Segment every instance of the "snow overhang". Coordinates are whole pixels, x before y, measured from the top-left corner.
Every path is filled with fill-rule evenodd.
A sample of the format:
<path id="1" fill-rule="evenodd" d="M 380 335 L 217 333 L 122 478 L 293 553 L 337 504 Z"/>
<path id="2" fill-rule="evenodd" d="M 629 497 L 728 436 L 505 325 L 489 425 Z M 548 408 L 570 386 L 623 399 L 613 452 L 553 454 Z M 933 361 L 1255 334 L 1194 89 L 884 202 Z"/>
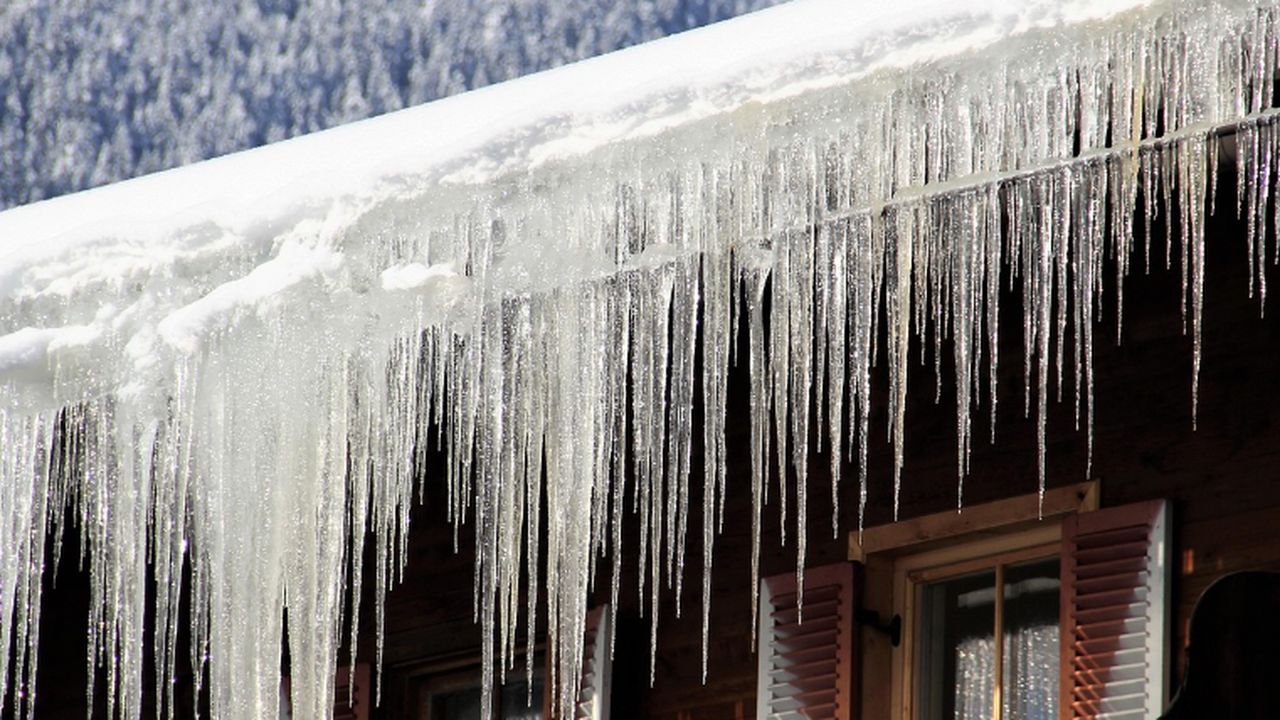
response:
<path id="1" fill-rule="evenodd" d="M 332 590 L 371 527 L 382 579 L 400 569 L 417 456 L 432 422 L 447 428 L 454 517 L 476 515 L 482 616 L 488 639 L 507 638 L 494 599 L 519 586 L 522 569 L 544 562 L 560 581 L 551 617 L 562 638 L 578 637 L 595 550 L 610 548 L 616 486 L 628 475 L 677 494 L 700 478 L 712 503 L 724 489 L 724 397 L 732 334 L 742 324 L 751 338 L 753 483 L 764 483 L 770 440 L 805 481 L 811 401 L 824 406 L 822 432 L 841 445 L 848 427 L 866 428 L 872 338 L 884 332 L 899 467 L 910 338 L 931 333 L 954 340 L 959 474 L 965 475 L 972 413 L 996 401 L 982 356 L 993 352 L 1000 269 L 1016 262 L 1022 277 L 1027 348 L 1042 429 L 1057 332 L 1070 332 L 1083 349 L 1077 385 L 1090 383 L 1093 316 L 1104 286 L 1116 287 L 1127 271 L 1137 199 L 1178 193 L 1192 332 L 1198 338 L 1205 198 L 1217 165 L 1217 133 L 1238 130 L 1240 179 L 1251 188 L 1276 170 L 1273 100 L 1280 12 L 1274 2 L 1187 0 L 797 2 L 626 51 L 311 136 L 0 213 L 0 508 L 0 624 L 30 642 L 30 615 L 14 609 L 37 604 L 46 529 L 65 504 L 79 511 L 91 569 L 109 585 L 100 597 L 141 608 L 147 556 L 161 586 L 153 616 L 176 619 L 183 563 L 208 580 L 201 587 L 216 715 L 244 717 L 273 706 L 276 685 L 252 668 L 278 668 L 281 605 L 332 631 L 291 643 L 291 657 L 316 675 L 294 678 L 295 708 L 324 708 L 343 608 Z M 140 697 L 142 657 L 107 646 L 142 647 L 142 614 L 109 612 L 97 652 L 120 665 L 114 692 L 130 704 Z M 520 547 L 520 526 L 539 527 L 526 501 L 546 479 L 547 512 L 559 518 L 543 559 Z M 691 427 L 696 354 L 708 426 Z M 706 437 L 706 467 L 690 468 L 691 437 Z M 1252 227 L 1265 226 L 1266 202 L 1249 202 Z M 1114 279 L 1099 275 L 1106 256 L 1120 257 Z"/>

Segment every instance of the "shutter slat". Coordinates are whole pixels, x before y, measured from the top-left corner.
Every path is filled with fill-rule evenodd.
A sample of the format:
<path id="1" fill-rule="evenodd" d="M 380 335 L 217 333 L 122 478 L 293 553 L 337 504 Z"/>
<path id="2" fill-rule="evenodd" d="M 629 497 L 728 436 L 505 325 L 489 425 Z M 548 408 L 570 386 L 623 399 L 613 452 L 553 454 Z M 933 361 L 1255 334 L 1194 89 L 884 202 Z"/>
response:
<path id="1" fill-rule="evenodd" d="M 1073 703 L 1074 707 L 1088 708 L 1096 712 L 1112 712 L 1117 711 L 1140 710 L 1145 702 L 1146 695 L 1141 688 L 1136 692 L 1129 691 L 1125 694 L 1112 695 L 1104 699 L 1088 700 L 1083 700 Z"/>
<path id="2" fill-rule="evenodd" d="M 838 597 L 831 597 L 830 599 L 817 601 L 807 598 L 803 609 L 805 618 L 811 617 L 824 617 L 833 615 L 838 612 Z M 771 613 L 772 617 L 778 622 L 790 624 L 797 623 L 800 619 L 801 611 L 798 606 L 788 606 L 779 608 Z"/>
<path id="3" fill-rule="evenodd" d="M 1095 684 L 1083 684 L 1077 685 L 1074 694 L 1076 698 L 1082 701 L 1095 700 L 1111 697 L 1120 697 L 1130 695 L 1140 695 L 1144 690 L 1141 678 L 1125 682 L 1115 682 Z"/>
<path id="4" fill-rule="evenodd" d="M 774 667 L 788 667 L 792 665 L 814 662 L 832 657 L 835 644 L 833 635 L 833 643 L 794 650 L 789 650 L 775 653 L 772 663 Z"/>
<path id="5" fill-rule="evenodd" d="M 836 707 L 836 689 L 829 689 L 829 691 L 809 693 L 798 693 L 791 696 L 776 698 L 768 703 L 772 712 L 781 712 L 791 710 L 798 710 L 802 712 L 829 712 Z"/>
<path id="6" fill-rule="evenodd" d="M 1145 557 L 1146 545 L 1140 542 L 1112 547 L 1102 546 L 1085 550 L 1080 550 L 1075 553 L 1077 561 L 1081 566 L 1100 563 L 1113 563 Z"/>
<path id="7" fill-rule="evenodd" d="M 816 692 L 823 688 L 829 688 L 832 693 L 839 675 L 835 671 L 821 674 L 802 675 L 780 678 L 779 681 L 768 686 L 771 694 L 789 696 L 802 693 Z M 794 692 L 786 692 L 790 689 Z"/>
<path id="8" fill-rule="evenodd" d="M 1143 632 L 1120 634 L 1073 643 L 1078 652 L 1090 656 L 1107 653 L 1119 653 L 1130 650 L 1145 648 L 1145 644 L 1147 635 L 1144 627 Z"/>
<path id="9" fill-rule="evenodd" d="M 833 657 L 827 660 L 803 664 L 798 664 L 785 667 L 777 667 L 769 672 L 772 678 L 800 678 L 828 674 L 834 674 L 837 664 L 837 660 Z"/>
<path id="10" fill-rule="evenodd" d="M 809 690 L 798 692 L 789 692 L 795 688 L 785 685 L 774 686 L 775 690 L 785 694 L 779 694 L 769 701 L 771 707 L 779 708 L 796 707 L 809 707 L 816 706 L 814 702 L 821 701 L 817 704 L 829 704 L 834 702 L 836 690 L 829 682 L 827 687 L 816 690 Z"/>
<path id="11" fill-rule="evenodd" d="M 1091 580 L 1097 577 L 1116 574 L 1146 572 L 1147 559 L 1145 554 L 1140 556 L 1134 556 L 1111 560 L 1094 562 L 1077 568 L 1076 577 L 1078 581 Z"/>
<path id="12" fill-rule="evenodd" d="M 1115 682 L 1126 682 L 1136 680 L 1141 681 L 1144 677 L 1144 667 L 1140 664 L 1137 665 L 1118 665 L 1074 670 L 1073 674 L 1076 688 L 1088 687 Z"/>
<path id="13" fill-rule="evenodd" d="M 776 720 L 824 720 L 829 719 L 834 720 L 839 717 L 835 713 L 837 709 L 833 706 L 825 706 L 816 708 L 806 708 L 790 710 L 773 713 L 770 717 Z"/>
<path id="14" fill-rule="evenodd" d="M 836 628 L 840 621 L 840 615 L 833 614 L 825 615 L 810 614 L 809 608 L 805 606 L 805 618 L 803 623 L 779 623 L 775 625 L 773 631 L 787 638 L 798 637 L 802 635 L 811 635 L 817 633 L 825 633 Z"/>
<path id="15" fill-rule="evenodd" d="M 1136 632 L 1145 632 L 1146 619 L 1130 615 L 1122 617 L 1091 623 L 1078 625 L 1075 630 L 1076 637 L 1082 640 L 1086 640 Z"/>
<path id="16" fill-rule="evenodd" d="M 1135 587 L 1130 589 L 1110 590 L 1084 595 L 1077 595 L 1078 599 L 1077 607 L 1081 609 L 1102 609 L 1113 606 L 1139 604 L 1144 603 L 1146 599 L 1146 587 Z"/>
<path id="17" fill-rule="evenodd" d="M 806 581 L 806 604 L 829 601 L 839 597 L 842 587 L 841 585 L 818 582 L 810 582 Z M 776 594 L 771 607 L 775 610 L 798 607 L 798 594 L 793 590 Z"/>
<path id="18" fill-rule="evenodd" d="M 821 633 L 812 633 L 804 635 L 796 635 L 789 637 L 774 637 L 776 652 L 797 652 L 836 645 L 836 641 L 839 635 L 837 627 Z"/>
<path id="19" fill-rule="evenodd" d="M 1144 615 L 1146 611 L 1146 602 L 1134 602 L 1104 606 L 1088 609 L 1075 609 L 1068 615 L 1075 623 L 1090 625 L 1105 621 L 1119 620 Z"/>
<path id="20" fill-rule="evenodd" d="M 1148 579 L 1145 571 L 1131 571 L 1096 576 L 1079 580 L 1076 585 L 1077 592 L 1085 595 L 1110 591 L 1119 591 L 1127 589 L 1145 588 Z M 1142 558 L 1143 564 L 1145 564 L 1145 558 Z"/>
<path id="21" fill-rule="evenodd" d="M 1145 675 L 1147 668 L 1146 659 L 1142 648 L 1121 653 L 1100 653 L 1076 658 L 1072 664 L 1073 671 L 1090 672 L 1107 669 L 1140 668 Z"/>
<path id="22" fill-rule="evenodd" d="M 1079 536 L 1075 546 L 1078 552 L 1105 547 L 1115 548 L 1122 547 L 1144 546 L 1147 540 L 1148 532 L 1148 526 L 1144 524 L 1135 524 L 1106 530 L 1089 530 Z"/>

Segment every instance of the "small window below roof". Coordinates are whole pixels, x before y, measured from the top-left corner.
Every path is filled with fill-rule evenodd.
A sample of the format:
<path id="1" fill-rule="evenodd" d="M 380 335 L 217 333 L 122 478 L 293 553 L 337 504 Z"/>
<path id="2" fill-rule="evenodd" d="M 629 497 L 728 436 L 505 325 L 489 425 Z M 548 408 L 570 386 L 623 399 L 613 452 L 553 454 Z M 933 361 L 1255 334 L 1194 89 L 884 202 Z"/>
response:
<path id="1" fill-rule="evenodd" d="M 923 720 L 987 720 L 1000 717 L 1041 720 L 1058 717 L 1060 563 L 1056 551 L 1049 557 L 1011 561 L 1003 556 L 989 557 L 990 567 L 918 583 L 915 690 L 919 718 Z"/>

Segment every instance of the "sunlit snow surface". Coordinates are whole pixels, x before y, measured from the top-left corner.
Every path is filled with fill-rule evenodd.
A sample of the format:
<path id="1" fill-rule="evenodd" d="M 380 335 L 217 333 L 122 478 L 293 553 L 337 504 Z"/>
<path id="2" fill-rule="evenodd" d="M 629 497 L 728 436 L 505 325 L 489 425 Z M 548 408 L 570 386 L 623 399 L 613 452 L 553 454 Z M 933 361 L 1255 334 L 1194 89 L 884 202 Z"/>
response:
<path id="1" fill-rule="evenodd" d="M 382 596 L 401 571 L 417 461 L 439 428 L 449 455 L 447 481 L 451 516 L 476 523 L 477 599 L 490 668 L 513 658 L 517 623 L 530 624 L 537 592 L 521 595 L 519 579 L 547 566 L 549 631 L 560 703 L 571 703 L 589 584 L 601 560 L 617 593 L 621 543 L 638 543 L 653 628 L 662 587 L 681 583 L 690 514 L 709 556 L 725 491 L 724 384 L 738 327 L 750 337 L 752 461 L 756 527 L 771 452 L 798 478 L 773 499 L 796 518 L 798 561 L 804 566 L 809 430 L 859 459 L 864 493 L 870 370 L 877 358 L 891 369 L 890 431 L 901 466 L 909 339 L 954 340 L 959 478 L 964 476 L 976 409 L 994 414 L 1000 268 L 1012 268 L 1022 291 L 1028 404 L 1044 423 L 1050 387 L 1072 373 L 1083 426 L 1090 426 L 1094 316 L 1128 273 L 1137 198 L 1179 215 L 1187 310 L 1198 353 L 1204 215 L 1222 128 L 1234 128 L 1257 290 L 1265 291 L 1268 228 L 1263 227 L 1278 148 L 1270 111 L 1280 25 L 1278 4 L 1227 0 L 974 2 L 805 0 L 703 30 L 313 136 L 0 214 L 0 677 L 17 707 L 31 697 L 46 530 L 60 538 L 63 507 L 80 523 L 92 576 L 91 628 L 113 715 L 140 716 L 148 565 L 154 570 L 155 655 L 163 678 L 181 661 L 208 675 L 215 718 L 272 717 L 277 712 L 283 607 L 288 616 L 294 717 L 327 717 L 347 585 L 372 576 L 380 625 Z M 623 539 L 619 516 L 635 499 L 642 534 Z M 175 657 L 179 622 L 191 626 L 192 658 Z M 189 617 L 178 612 L 184 562 L 191 570 Z M 374 537 L 376 567 L 360 567 L 366 528 Z M 696 385 L 701 384 L 706 423 L 693 427 Z M 691 468 L 696 432 L 706 445 L 704 468 Z M 691 482 L 703 482 L 704 507 L 687 506 Z M 1119 257 L 1117 276 L 1102 277 L 1103 257 Z M 704 629 L 711 584 L 702 574 Z"/>

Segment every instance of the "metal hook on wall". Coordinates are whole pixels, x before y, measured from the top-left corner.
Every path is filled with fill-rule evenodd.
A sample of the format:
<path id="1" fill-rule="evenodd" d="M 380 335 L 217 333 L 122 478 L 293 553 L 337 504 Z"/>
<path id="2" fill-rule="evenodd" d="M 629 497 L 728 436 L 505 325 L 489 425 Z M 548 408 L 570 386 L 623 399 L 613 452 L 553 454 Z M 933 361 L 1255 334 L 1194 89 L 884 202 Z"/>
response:
<path id="1" fill-rule="evenodd" d="M 893 647 L 899 647 L 901 640 L 901 633 L 902 623 L 901 616 L 896 614 L 886 623 L 881 621 L 879 612 L 873 610 L 859 609 L 856 613 L 856 619 L 859 625 L 865 626 L 885 634 L 889 637 Z"/>

